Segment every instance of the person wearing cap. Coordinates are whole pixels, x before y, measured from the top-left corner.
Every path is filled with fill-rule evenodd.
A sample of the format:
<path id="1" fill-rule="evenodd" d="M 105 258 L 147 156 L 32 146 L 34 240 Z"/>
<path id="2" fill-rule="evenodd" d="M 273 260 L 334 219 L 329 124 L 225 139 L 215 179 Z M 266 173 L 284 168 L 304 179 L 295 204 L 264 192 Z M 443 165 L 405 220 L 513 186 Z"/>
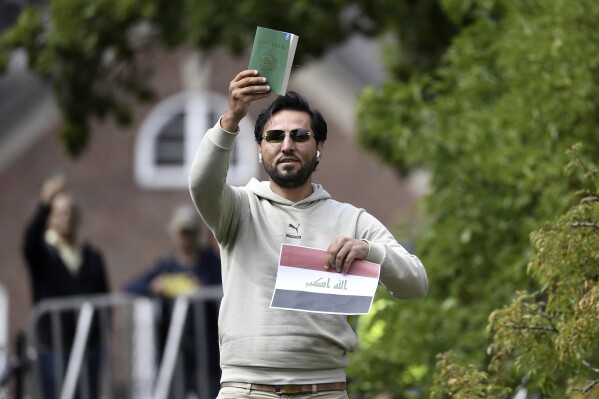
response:
<path id="1" fill-rule="evenodd" d="M 221 286 L 221 269 L 219 255 L 208 245 L 200 245 L 201 225 L 199 216 L 192 206 L 180 206 L 174 210 L 168 228 L 174 250 L 165 256 L 158 259 L 152 267 L 126 284 L 123 290 L 129 293 L 157 298 L 161 308 L 158 329 L 160 348 L 165 346 L 174 300 L 178 295 L 190 295 L 206 286 Z M 218 391 L 218 381 L 220 377 L 220 369 L 218 361 L 217 323 L 218 303 L 208 302 L 204 308 L 205 320 L 208 345 L 208 373 L 210 377 L 210 392 Z M 192 319 L 189 314 L 181 344 L 185 371 L 184 376 L 186 392 L 194 394 L 198 388 L 195 383 L 198 359 L 195 359 L 195 334 Z"/>
<path id="2" fill-rule="evenodd" d="M 312 108 L 304 96 L 292 91 L 278 97 L 258 115 L 253 133 L 257 144 L 257 157 L 269 178 L 265 181 L 251 180 L 243 187 L 227 185 L 227 171 L 236 137 L 250 132 L 240 132 L 239 125 L 254 101 L 267 98 L 271 93 L 267 82 L 255 69 L 237 73 L 229 85 L 228 107 L 217 123 L 204 134 L 193 162 L 189 179 L 190 192 L 197 209 L 219 243 L 222 261 L 224 294 L 219 314 L 219 335 L 222 376 L 218 399 L 267 399 L 294 398 L 347 399 L 345 368 L 350 354 L 357 346 L 358 340 L 343 312 L 315 313 L 271 307 L 283 244 L 320 249 L 324 253 L 319 271 L 347 275 L 354 260 L 366 260 L 380 265 L 379 282 L 396 298 L 413 299 L 425 296 L 428 289 L 427 274 L 421 261 L 402 247 L 383 224 L 363 209 L 334 200 L 322 185 L 313 183 L 313 173 L 323 160 L 328 126 L 320 112 Z"/>

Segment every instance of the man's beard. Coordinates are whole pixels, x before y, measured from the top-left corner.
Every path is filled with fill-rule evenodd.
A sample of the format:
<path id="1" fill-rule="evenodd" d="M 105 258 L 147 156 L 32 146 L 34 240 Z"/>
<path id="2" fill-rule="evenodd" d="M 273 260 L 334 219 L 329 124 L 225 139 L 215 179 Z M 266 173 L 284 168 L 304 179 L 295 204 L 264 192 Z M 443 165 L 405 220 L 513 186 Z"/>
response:
<path id="1" fill-rule="evenodd" d="M 301 166 L 300 169 L 292 173 L 282 173 L 276 168 L 276 164 L 271 164 L 263 163 L 264 169 L 272 181 L 280 187 L 289 188 L 293 188 L 301 186 L 306 182 L 316 168 L 318 164 L 316 157 L 313 157 Z"/>

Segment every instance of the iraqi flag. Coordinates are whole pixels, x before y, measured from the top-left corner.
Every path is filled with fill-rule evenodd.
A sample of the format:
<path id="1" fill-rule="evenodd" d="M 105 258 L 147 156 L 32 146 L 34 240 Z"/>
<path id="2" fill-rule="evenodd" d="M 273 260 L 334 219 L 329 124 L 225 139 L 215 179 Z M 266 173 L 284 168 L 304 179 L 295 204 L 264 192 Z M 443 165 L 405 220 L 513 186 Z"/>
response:
<path id="1" fill-rule="evenodd" d="M 362 260 L 355 260 L 350 267 L 348 274 L 344 275 L 332 269 L 326 270 L 324 266 L 326 251 L 313 248 L 283 244 L 281 250 L 277 276 L 275 288 L 271 302 L 271 308 L 277 308 L 311 312 L 352 315 L 367 314 L 370 310 L 379 279 L 380 265 Z"/>

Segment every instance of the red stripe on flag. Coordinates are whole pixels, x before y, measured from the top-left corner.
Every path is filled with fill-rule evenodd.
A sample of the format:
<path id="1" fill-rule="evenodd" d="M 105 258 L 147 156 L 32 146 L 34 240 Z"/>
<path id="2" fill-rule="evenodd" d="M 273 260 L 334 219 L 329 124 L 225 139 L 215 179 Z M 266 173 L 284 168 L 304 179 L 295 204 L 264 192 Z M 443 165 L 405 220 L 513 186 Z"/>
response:
<path id="1" fill-rule="evenodd" d="M 335 269 L 324 269 L 326 255 L 326 251 L 318 249 L 284 244 L 282 246 L 280 264 L 282 266 L 292 267 L 337 273 Z M 367 261 L 361 260 L 354 260 L 351 265 L 349 270 L 348 275 L 376 278 L 378 279 L 379 273 L 377 265 Z"/>

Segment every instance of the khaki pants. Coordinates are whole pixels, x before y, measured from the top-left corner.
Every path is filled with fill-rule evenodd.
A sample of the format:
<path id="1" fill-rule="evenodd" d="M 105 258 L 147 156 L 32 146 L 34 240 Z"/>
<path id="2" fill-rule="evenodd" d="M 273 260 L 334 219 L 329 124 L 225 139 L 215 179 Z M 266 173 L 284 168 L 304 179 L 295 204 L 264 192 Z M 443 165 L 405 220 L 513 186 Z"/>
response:
<path id="1" fill-rule="evenodd" d="M 325 391 L 314 393 L 295 394 L 291 395 L 287 394 L 280 394 L 255 390 L 245 389 L 247 388 L 225 387 L 220 389 L 217 399 L 317 399 L 348 399 L 347 391 Z"/>

